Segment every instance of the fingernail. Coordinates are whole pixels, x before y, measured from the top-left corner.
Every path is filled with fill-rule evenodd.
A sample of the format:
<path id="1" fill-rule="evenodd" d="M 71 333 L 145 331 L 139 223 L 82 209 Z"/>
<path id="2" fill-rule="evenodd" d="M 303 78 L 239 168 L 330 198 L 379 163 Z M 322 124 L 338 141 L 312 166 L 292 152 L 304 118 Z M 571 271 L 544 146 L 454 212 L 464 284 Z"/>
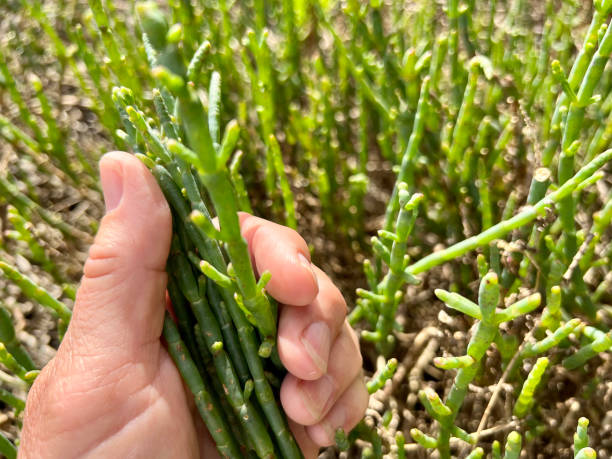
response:
<path id="1" fill-rule="evenodd" d="M 300 260 L 300 264 L 302 264 L 305 268 L 309 269 L 312 274 L 314 281 L 318 288 L 318 280 L 312 264 L 310 260 L 302 253 L 298 251 L 298 259 Z"/>
<path id="2" fill-rule="evenodd" d="M 123 178 L 120 164 L 117 161 L 101 167 L 101 181 L 106 209 L 107 213 L 116 208 L 120 203 L 123 191 Z"/>
<path id="3" fill-rule="evenodd" d="M 329 375 L 326 375 L 316 381 L 306 381 L 301 384 L 300 396 L 305 407 L 313 418 L 314 421 L 318 421 L 322 416 L 332 396 L 334 388 L 334 383 Z"/>
<path id="4" fill-rule="evenodd" d="M 329 356 L 331 341 L 331 333 L 329 327 L 325 322 L 319 321 L 320 322 L 315 322 L 308 326 L 303 333 L 301 341 L 305 349 L 318 369 L 324 374 L 327 372 L 327 364 Z"/>

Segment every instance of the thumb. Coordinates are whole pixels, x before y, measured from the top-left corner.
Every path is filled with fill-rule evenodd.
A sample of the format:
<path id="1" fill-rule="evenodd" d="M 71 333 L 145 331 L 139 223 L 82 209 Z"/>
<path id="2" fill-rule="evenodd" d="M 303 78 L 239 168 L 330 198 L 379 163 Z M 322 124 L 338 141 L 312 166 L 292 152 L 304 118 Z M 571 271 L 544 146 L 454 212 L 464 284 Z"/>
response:
<path id="1" fill-rule="evenodd" d="M 69 346 L 78 346 L 79 352 L 88 355 L 100 355 L 111 348 L 120 349 L 120 353 L 137 358 L 139 352 L 146 351 L 147 344 L 157 344 L 162 330 L 165 301 L 166 276 L 165 267 L 171 239 L 171 214 L 163 195 L 152 175 L 138 159 L 122 151 L 105 154 L 100 162 L 100 172 L 106 207 L 106 211 L 84 267 L 82 281 L 78 291 L 72 318 L 67 334 Z"/>

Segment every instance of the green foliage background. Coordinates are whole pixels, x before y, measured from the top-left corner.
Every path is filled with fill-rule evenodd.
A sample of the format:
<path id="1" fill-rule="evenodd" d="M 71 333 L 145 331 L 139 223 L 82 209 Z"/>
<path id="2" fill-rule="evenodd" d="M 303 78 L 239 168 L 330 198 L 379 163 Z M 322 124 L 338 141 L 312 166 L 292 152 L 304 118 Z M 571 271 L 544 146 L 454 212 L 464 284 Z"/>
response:
<path id="1" fill-rule="evenodd" d="M 1 250 L 6 326 L 0 360 L 20 380 L 3 373 L 0 399 L 7 405 L 6 438 L 17 440 L 22 401 L 36 370 L 50 358 L 66 324 L 83 260 L 102 211 L 95 161 L 108 149 L 123 149 L 156 158 L 171 142 L 155 97 L 177 92 L 175 75 L 190 83 L 206 111 L 215 106 L 210 88 L 216 71 L 220 77 L 218 143 L 232 120 L 241 128 L 227 168 L 240 208 L 297 228 L 312 246 L 314 259 L 341 285 L 351 307 L 350 322 L 359 330 L 373 397 L 364 422 L 338 444 L 352 456 L 427 456 L 434 450 L 443 457 L 494 455 L 506 443 L 504 457 L 536 457 L 592 457 L 588 444 L 603 458 L 612 454 L 612 403 L 611 374 L 612 276 L 610 272 L 612 203 L 609 142 L 612 137 L 612 80 L 607 62 L 612 52 L 611 1 L 512 0 L 323 2 L 314 0 L 250 1 L 170 0 L 159 6 L 132 2 L 7 0 L 2 6 L 0 61 L 0 192 L 3 236 Z M 57 326 L 35 303 L 47 306 L 60 320 Z M 146 32 L 158 62 L 147 51 L 141 32 Z M 130 88 L 129 99 L 119 97 L 114 87 Z M 185 120 L 174 113 L 178 127 L 185 130 Z M 181 142 L 198 152 L 187 137 Z"/>

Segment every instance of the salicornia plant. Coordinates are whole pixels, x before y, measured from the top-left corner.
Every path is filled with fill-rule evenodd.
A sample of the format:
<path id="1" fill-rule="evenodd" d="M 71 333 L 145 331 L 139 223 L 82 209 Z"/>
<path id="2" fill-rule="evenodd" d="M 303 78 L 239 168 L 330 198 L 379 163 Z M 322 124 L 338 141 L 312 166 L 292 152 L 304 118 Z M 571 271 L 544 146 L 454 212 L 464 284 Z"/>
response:
<path id="1" fill-rule="evenodd" d="M 202 0 L 152 2 L 6 0 L 0 9 L 0 114 L 0 398 L 7 421 L 1 425 L 0 453 L 15 458 L 25 397 L 32 381 L 60 342 L 68 324 L 83 261 L 104 210 L 95 165 L 104 150 L 133 151 L 153 172 L 172 210 L 174 235 L 167 266 L 173 313 L 165 320 L 164 333 L 168 346 L 222 455 L 300 457 L 277 399 L 277 385 L 284 372 L 276 348 L 277 305 L 264 293 L 269 274 L 255 276 L 236 212 L 249 211 L 299 230 L 312 243 L 314 261 L 342 288 L 350 306 L 349 322 L 359 330 L 371 400 L 365 418 L 352 432 L 336 431 L 337 449 L 349 457 L 443 457 L 610 456 L 606 423 L 612 340 L 612 180 L 612 82 L 608 70 L 612 44 L 612 1 L 526 0 L 489 1 L 299 0 L 233 2 Z"/>

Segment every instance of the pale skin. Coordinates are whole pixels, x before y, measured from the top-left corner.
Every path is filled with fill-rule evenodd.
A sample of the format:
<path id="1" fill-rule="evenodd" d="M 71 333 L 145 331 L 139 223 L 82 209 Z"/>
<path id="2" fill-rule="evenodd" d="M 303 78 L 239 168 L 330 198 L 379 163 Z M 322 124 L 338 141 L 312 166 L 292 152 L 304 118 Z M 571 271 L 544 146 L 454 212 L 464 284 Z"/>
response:
<path id="1" fill-rule="evenodd" d="M 125 153 L 113 152 L 104 156 L 100 163 L 101 178 L 107 210 L 87 260 L 69 328 L 56 356 L 45 367 L 33 385 L 28 396 L 19 451 L 19 458 L 145 458 L 215 458 L 218 454 L 185 386 L 165 348 L 161 335 L 166 299 L 166 263 L 172 231 L 170 210 L 154 178 L 136 158 Z M 278 352 L 289 373 L 282 382 L 280 398 L 292 430 L 306 458 L 316 457 L 320 447 L 334 444 L 333 433 L 338 426 L 350 431 L 363 416 L 368 398 L 362 375 L 358 340 L 346 320 L 346 304 L 340 292 L 325 273 L 311 263 L 306 242 L 293 230 L 247 214 L 240 214 L 242 233 L 247 241 L 256 273 L 269 270 L 273 276 L 266 289 L 279 303 Z"/>

